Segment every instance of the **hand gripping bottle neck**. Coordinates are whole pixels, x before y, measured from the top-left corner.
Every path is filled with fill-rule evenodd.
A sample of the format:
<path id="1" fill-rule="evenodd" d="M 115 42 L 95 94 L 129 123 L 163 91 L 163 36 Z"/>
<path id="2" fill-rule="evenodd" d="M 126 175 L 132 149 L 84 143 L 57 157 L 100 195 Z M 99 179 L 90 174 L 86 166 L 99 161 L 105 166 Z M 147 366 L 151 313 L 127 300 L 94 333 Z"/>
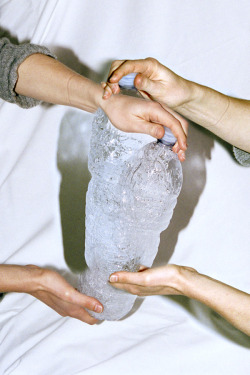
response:
<path id="1" fill-rule="evenodd" d="M 135 76 L 136 78 L 137 73 L 131 73 L 127 75 L 121 78 L 121 79 L 119 82 L 119 86 L 123 89 L 131 89 L 136 90 L 136 88 L 134 84 Z M 171 147 L 175 144 L 177 140 L 169 128 L 165 127 L 165 132 L 164 136 L 160 139 L 158 139 L 158 142 L 160 142 L 165 145 Z"/>

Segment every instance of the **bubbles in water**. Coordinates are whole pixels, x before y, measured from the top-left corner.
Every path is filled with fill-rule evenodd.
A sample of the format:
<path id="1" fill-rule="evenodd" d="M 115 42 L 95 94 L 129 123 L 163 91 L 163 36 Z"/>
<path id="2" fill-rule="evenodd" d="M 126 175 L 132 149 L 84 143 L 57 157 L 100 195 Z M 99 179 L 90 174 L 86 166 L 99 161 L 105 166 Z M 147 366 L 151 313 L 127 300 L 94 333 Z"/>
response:
<path id="1" fill-rule="evenodd" d="M 95 297 L 105 306 L 102 314 L 90 313 L 98 319 L 118 320 L 127 314 L 132 307 L 136 297 L 111 286 L 108 280 L 111 273 L 122 270 L 137 272 L 141 264 L 151 266 L 157 253 L 161 232 L 168 226 L 182 186 L 182 172 L 180 163 L 177 157 L 170 148 L 159 142 L 153 142 L 146 144 L 136 135 L 127 135 L 114 128 L 102 111 L 98 110 L 93 123 L 89 160 L 89 167 L 92 177 L 88 189 L 86 203 L 86 231 L 85 256 L 89 269 L 80 276 L 79 287 L 82 293 Z"/>

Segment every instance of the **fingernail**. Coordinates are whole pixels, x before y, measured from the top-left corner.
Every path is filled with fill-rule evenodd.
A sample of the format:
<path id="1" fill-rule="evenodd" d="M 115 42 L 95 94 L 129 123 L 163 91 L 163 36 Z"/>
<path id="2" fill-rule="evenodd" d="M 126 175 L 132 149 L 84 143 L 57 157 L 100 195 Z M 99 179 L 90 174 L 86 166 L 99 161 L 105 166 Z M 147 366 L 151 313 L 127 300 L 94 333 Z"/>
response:
<path id="1" fill-rule="evenodd" d="M 100 313 L 101 313 L 103 309 L 101 305 L 96 305 L 94 309 L 95 312 Z"/>
<path id="2" fill-rule="evenodd" d="M 108 90 L 104 89 L 103 97 L 105 100 L 108 96 L 109 95 Z"/>
<path id="3" fill-rule="evenodd" d="M 181 161 L 185 161 L 185 154 L 182 150 L 180 153 L 180 159 Z"/>
<path id="4" fill-rule="evenodd" d="M 117 282 L 118 280 L 118 276 L 114 275 L 111 275 L 110 278 L 110 282 Z"/>

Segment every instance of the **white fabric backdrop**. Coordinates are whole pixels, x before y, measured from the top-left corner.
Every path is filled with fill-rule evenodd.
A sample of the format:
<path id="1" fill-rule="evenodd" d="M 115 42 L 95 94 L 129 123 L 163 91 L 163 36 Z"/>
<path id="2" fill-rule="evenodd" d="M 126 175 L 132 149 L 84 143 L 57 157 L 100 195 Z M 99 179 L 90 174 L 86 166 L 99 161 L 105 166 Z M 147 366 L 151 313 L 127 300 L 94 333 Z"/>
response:
<path id="1" fill-rule="evenodd" d="M 27 40 L 47 46 L 67 65 L 97 81 L 105 78 L 111 61 L 117 58 L 141 58 L 153 56 L 180 75 L 234 96 L 250 99 L 249 58 L 250 25 L 249 21 L 250 3 L 246 0 L 212 1 L 130 0 L 70 0 L 0 0 L 0 26 L 21 41 Z M 9 293 L 0 304 L 0 374 L 72 375 L 77 374 L 96 375 L 114 372 L 121 375 L 136 374 L 206 374 L 221 375 L 250 374 L 249 338 L 232 328 L 216 314 L 198 303 L 183 298 L 148 297 L 131 316 L 121 322 L 106 322 L 93 327 L 72 319 L 61 317 L 40 302 L 27 295 Z M 88 144 L 92 116 L 66 107 L 41 105 L 28 111 L 0 101 L 0 185 L 0 262 L 12 264 L 34 263 L 43 266 L 51 266 L 66 272 L 70 268 L 77 271 L 83 260 L 85 194 L 89 176 L 86 168 Z M 250 288 L 249 275 L 249 192 L 250 176 L 249 169 L 240 166 L 234 161 L 230 147 L 196 125 L 190 124 L 188 160 L 183 164 L 184 184 L 170 227 L 163 235 L 156 264 L 170 262 L 191 266 L 215 278 L 248 292 Z"/>

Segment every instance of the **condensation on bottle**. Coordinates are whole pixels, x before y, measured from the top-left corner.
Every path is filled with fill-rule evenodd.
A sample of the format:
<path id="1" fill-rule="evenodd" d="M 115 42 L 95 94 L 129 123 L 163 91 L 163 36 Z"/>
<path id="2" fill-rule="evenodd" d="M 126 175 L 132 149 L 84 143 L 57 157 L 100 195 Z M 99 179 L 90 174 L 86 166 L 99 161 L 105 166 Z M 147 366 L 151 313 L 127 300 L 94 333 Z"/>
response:
<path id="1" fill-rule="evenodd" d="M 145 144 L 140 136 L 121 132 L 113 126 L 103 111 L 98 109 L 93 122 L 89 158 L 89 169 L 92 177 L 88 187 L 86 199 L 86 207 L 85 256 L 88 269 L 79 276 L 79 288 L 82 293 L 96 298 L 104 305 L 104 311 L 100 314 L 90 311 L 91 315 L 100 320 L 118 320 L 125 316 L 132 309 L 136 296 L 115 288 L 109 282 L 110 274 L 117 271 L 128 271 L 135 272 L 139 270 L 140 265 L 151 266 L 157 253 L 160 240 L 160 233 L 168 227 L 182 184 L 182 168 L 177 156 L 171 149 L 176 140 L 167 127 L 163 139 Z"/>

